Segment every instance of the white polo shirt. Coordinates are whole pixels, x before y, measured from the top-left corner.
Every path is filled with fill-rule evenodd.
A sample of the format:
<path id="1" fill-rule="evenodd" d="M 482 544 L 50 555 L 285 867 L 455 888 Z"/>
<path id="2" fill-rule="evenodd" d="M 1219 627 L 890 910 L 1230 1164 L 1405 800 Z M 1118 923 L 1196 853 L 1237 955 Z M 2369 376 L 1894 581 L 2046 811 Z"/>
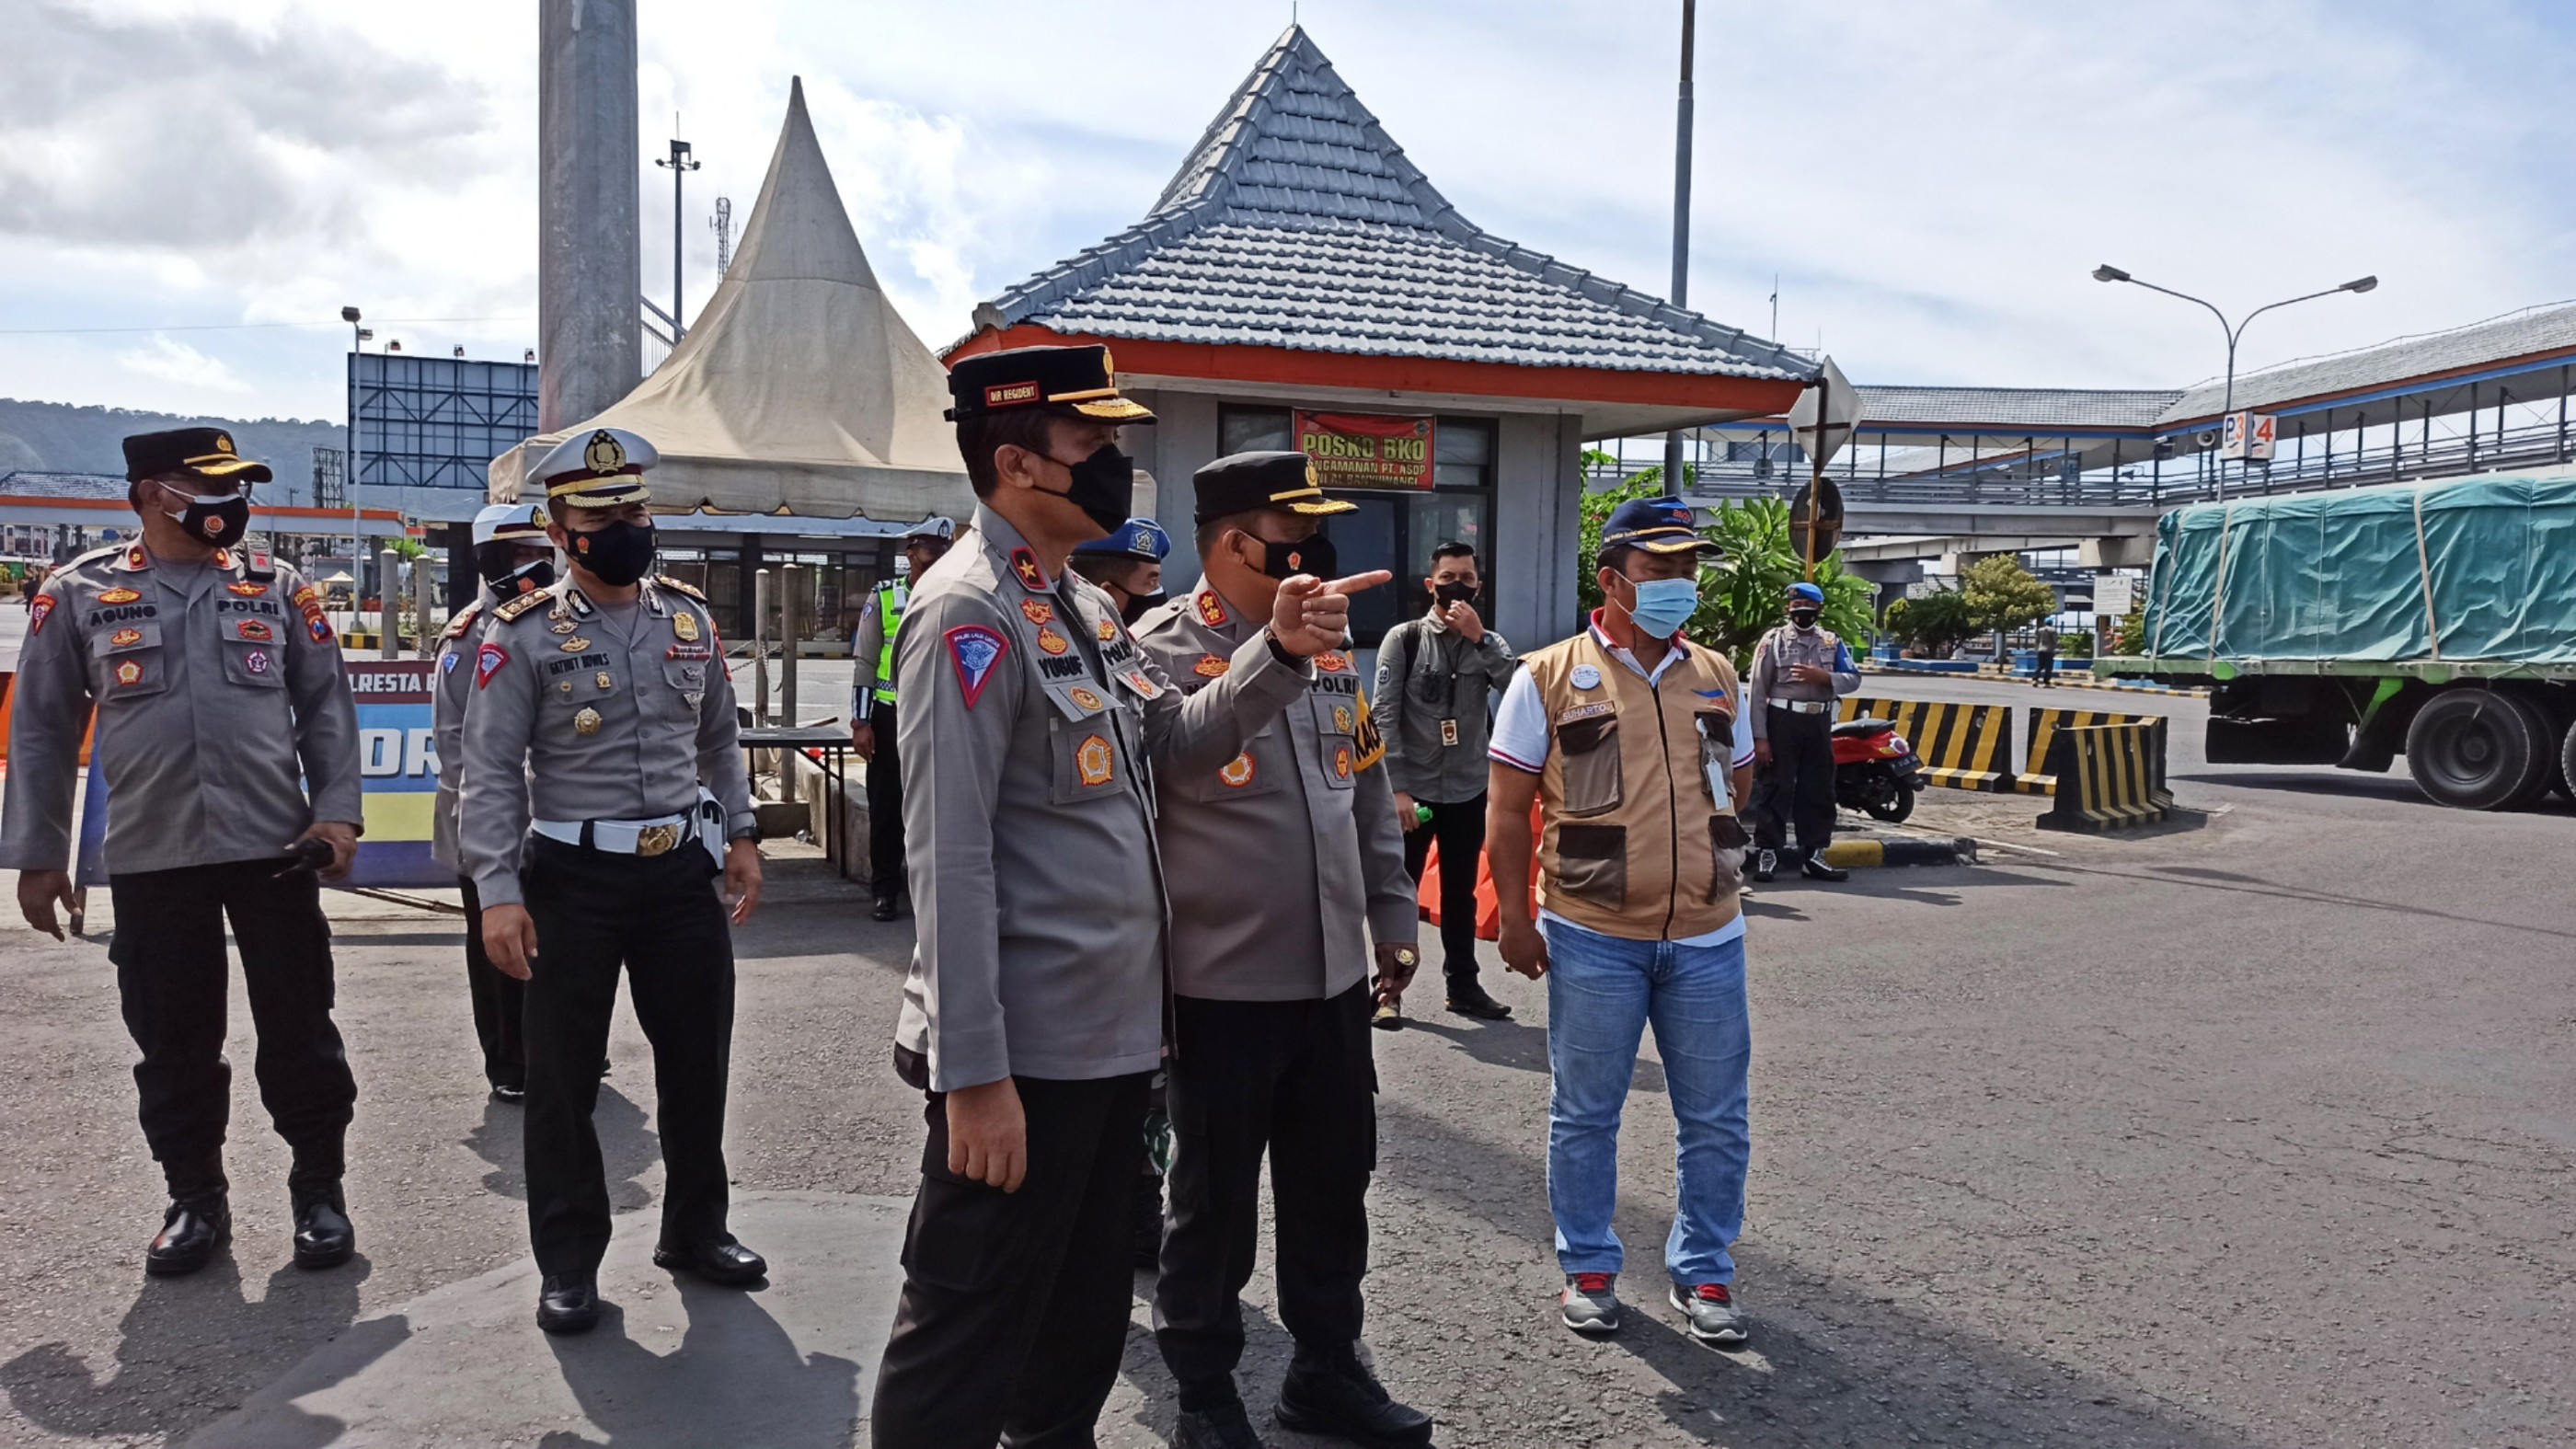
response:
<path id="1" fill-rule="evenodd" d="M 1552 726 L 1537 688 L 1525 668 L 1516 671 L 1504 692 L 1490 736 L 1489 759 L 1533 775 L 1541 773 L 1552 743 Z M 1652 671 L 1645 669 L 1629 651 L 1613 644 L 1598 626 L 1597 617 L 1589 627 L 1594 640 L 1611 658 L 1653 685 L 1680 655 L 1678 650 L 1668 650 Z M 1739 939 L 1745 934 L 1744 917 L 1740 911 L 1734 919 L 1712 931 L 1672 943 L 1692 947 L 1714 947 Z M 1750 728 L 1737 728 L 1735 732 L 1733 766 L 1740 769 L 1754 762 L 1754 742 Z M 1540 918 L 1551 923 L 1580 930 L 1588 929 L 1542 908 Z M 1744 723 L 1745 700 L 1740 693 L 1736 705 L 1738 723 Z"/>

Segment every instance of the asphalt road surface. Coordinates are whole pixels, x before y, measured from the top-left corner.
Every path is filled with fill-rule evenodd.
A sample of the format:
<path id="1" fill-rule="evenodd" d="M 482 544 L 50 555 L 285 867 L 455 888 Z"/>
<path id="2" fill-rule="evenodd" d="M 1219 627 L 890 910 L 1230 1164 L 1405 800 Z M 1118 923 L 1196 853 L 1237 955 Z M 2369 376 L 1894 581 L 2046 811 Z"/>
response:
<path id="1" fill-rule="evenodd" d="M 1518 1020 L 1490 1027 L 1436 1014 L 1377 1041 L 1382 1087 L 1368 1342 L 1391 1389 L 1438 1415 L 1445 1445 L 1572 1445 L 2531 1446 L 2576 1444 L 2576 985 L 2576 912 L 2565 884 L 2576 812 L 2465 815 L 2424 805 L 2402 778 L 2201 764 L 2198 703 L 2063 690 L 2046 702 L 2175 714 L 2174 788 L 2198 821 L 2130 839 L 2000 833 L 1981 866 L 1868 872 L 1842 887 L 1770 886 L 1750 905 L 1755 1057 L 1752 1179 L 1738 1290 L 1755 1332 L 1747 1353 L 1696 1348 L 1659 1301 L 1673 1134 L 1658 1065 L 1640 1063 L 1621 1159 L 1631 1327 L 1597 1344 L 1558 1327 L 1544 1180 L 1545 990 L 1489 970 Z M 230 1261 L 186 1281 L 147 1282 L 138 1255 L 159 1221 L 159 1182 L 133 1121 L 130 1053 L 100 938 L 59 945 L 16 929 L 0 949 L 0 1055 L 16 1085 L 0 1140 L 0 1443 L 175 1444 L 355 1325 L 373 1333 L 409 1302 L 524 1258 L 516 1111 L 483 1100 L 453 920 L 353 899 L 339 928 L 339 1014 L 362 1085 L 349 1188 L 363 1260 L 322 1275 L 287 1266 L 283 1155 L 254 1099 L 248 1017 L 235 990 L 233 1173 L 240 1230 Z M 780 894 L 743 933 L 730 1154 L 743 1192 L 903 1197 L 912 1188 L 920 1108 L 886 1066 L 909 925 L 869 922 L 864 899 L 783 864 Z M 599 1121 L 620 1212 L 648 1210 L 659 1190 L 646 1044 L 622 1016 Z M 1159 1445 L 1174 1412 L 1141 1306 L 1101 1442 Z M 1264 1407 L 1287 1354 L 1266 1276 L 1254 1279 L 1246 1395 Z M 728 1443 L 711 1425 L 629 1423 L 616 1434 L 549 1433 L 548 1447 Z M 2034 702 L 2027 686 L 1872 681 L 1871 691 Z M 326 1422 L 309 1442 L 427 1442 Z M 2040 803 L 1977 801 L 1999 831 Z M 835 1392 L 864 1391 L 874 1365 L 841 1365 Z M 559 1374 L 558 1357 L 532 1347 L 518 1373 Z"/>

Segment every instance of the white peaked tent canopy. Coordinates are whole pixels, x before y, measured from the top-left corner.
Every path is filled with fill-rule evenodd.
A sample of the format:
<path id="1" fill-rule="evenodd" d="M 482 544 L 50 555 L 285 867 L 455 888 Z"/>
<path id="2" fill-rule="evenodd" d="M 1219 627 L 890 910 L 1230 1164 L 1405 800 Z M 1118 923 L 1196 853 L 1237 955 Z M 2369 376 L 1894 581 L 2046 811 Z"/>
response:
<path id="1" fill-rule="evenodd" d="M 696 325 L 661 365 L 623 400 L 579 426 L 528 440 L 491 464 L 489 498 L 514 502 L 528 466 L 564 437 L 606 425 L 630 429 L 654 443 L 661 460 L 649 477 L 657 512 L 696 511 L 911 520 L 938 513 L 961 518 L 972 506 L 971 492 L 943 412 L 948 403 L 945 369 L 900 317 L 878 284 L 839 196 L 811 125 L 799 78 L 792 87 L 785 124 L 739 249 Z"/>

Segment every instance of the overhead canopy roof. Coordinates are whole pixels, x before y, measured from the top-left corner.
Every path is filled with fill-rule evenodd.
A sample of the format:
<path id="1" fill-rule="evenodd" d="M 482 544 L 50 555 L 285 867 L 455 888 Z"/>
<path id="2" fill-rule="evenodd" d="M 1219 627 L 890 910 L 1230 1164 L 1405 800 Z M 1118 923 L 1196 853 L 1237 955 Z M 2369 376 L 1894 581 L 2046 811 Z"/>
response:
<path id="1" fill-rule="evenodd" d="M 1069 339 L 1111 341 L 1123 379 L 1138 385 L 1232 382 L 1328 394 L 1333 388 L 1535 400 L 1581 413 L 1586 437 L 1676 426 L 1784 409 L 1816 371 L 1813 363 L 1769 342 L 1484 232 L 1461 216 L 1395 144 L 1301 28 L 1291 25 L 1233 94 L 1144 221 L 1007 291 L 977 311 L 977 331 L 949 355 Z"/>
<path id="2" fill-rule="evenodd" d="M 932 514 L 962 515 L 972 498 L 944 411 L 948 401 L 945 369 L 885 298 L 848 218 L 812 128 L 799 80 L 793 84 L 782 134 L 734 260 L 695 326 L 650 377 L 616 405 L 575 427 L 530 440 L 493 462 L 489 497 L 504 502 L 518 497 L 526 462 L 565 437 L 605 425 L 630 429 L 654 443 L 661 461 L 650 475 L 656 509 L 912 520 Z"/>

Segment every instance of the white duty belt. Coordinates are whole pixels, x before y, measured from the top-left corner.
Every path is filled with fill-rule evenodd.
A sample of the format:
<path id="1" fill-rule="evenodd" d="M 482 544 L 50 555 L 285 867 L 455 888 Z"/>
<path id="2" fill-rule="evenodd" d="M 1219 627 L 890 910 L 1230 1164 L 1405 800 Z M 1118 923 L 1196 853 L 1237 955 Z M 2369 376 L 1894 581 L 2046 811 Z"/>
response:
<path id="1" fill-rule="evenodd" d="M 684 812 L 643 820 L 555 821 L 539 819 L 531 822 L 534 833 L 564 843 L 615 853 L 650 857 L 665 854 L 692 837 L 694 812 Z"/>
<path id="2" fill-rule="evenodd" d="M 1834 706 L 1835 701 L 1795 700 L 1772 700 L 1768 702 L 1770 707 L 1801 714 L 1821 714 Z"/>

